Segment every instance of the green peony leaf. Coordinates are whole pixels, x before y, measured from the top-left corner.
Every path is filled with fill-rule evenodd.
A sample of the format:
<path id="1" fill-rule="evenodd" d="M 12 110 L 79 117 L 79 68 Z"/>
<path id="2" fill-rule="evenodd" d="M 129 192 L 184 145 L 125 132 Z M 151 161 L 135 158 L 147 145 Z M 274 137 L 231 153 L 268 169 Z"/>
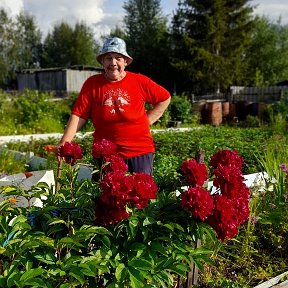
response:
<path id="1" fill-rule="evenodd" d="M 21 276 L 19 281 L 22 283 L 26 283 L 28 281 L 37 277 L 38 276 L 42 275 L 45 271 L 44 269 L 40 268 L 36 268 L 34 269 L 28 270 L 21 275 L 23 276 Z"/>
<path id="2" fill-rule="evenodd" d="M 122 263 L 120 264 L 116 267 L 115 276 L 118 281 L 120 281 L 122 278 L 123 272 L 125 268 L 125 265 Z"/>
<path id="3" fill-rule="evenodd" d="M 128 270 L 130 278 L 130 282 L 131 288 L 138 288 L 143 287 L 144 280 L 143 273 L 137 269 L 133 268 L 135 267 L 128 266 Z"/>
<path id="4" fill-rule="evenodd" d="M 151 262 L 147 260 L 139 258 L 140 259 L 133 259 L 133 260 L 128 262 L 128 265 L 132 267 L 136 268 L 140 270 L 148 270 L 148 271 L 153 269 L 153 266 Z"/>

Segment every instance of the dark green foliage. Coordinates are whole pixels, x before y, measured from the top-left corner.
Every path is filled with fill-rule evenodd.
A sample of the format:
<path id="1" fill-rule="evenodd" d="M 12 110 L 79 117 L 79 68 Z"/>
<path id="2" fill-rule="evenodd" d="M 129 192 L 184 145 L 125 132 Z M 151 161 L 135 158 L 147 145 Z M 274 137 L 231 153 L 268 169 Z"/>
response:
<path id="1" fill-rule="evenodd" d="M 28 14 L 21 12 L 17 17 L 16 27 L 16 31 L 18 47 L 19 51 L 17 55 L 17 60 L 19 63 L 16 71 L 21 71 L 22 69 L 35 68 L 39 67 L 40 55 L 42 46 L 41 41 L 42 34 L 37 26 L 36 21 L 34 17 Z"/>
<path id="2" fill-rule="evenodd" d="M 191 123 L 192 115 L 192 105 L 190 100 L 184 95 L 180 96 L 172 96 L 170 104 L 168 108 L 169 109 L 170 115 L 171 120 L 176 121 L 180 121 L 183 123 Z"/>
<path id="3" fill-rule="evenodd" d="M 197 127 L 187 132 L 177 132 L 155 133 L 153 135 L 156 144 L 155 165 L 155 172 L 157 176 L 157 165 L 161 165 L 160 162 L 162 157 L 171 157 L 174 159 L 170 165 L 174 165 L 174 171 L 176 171 L 184 159 L 185 160 L 194 157 L 199 147 L 205 151 L 205 163 L 209 165 L 210 158 L 215 152 L 221 149 L 235 149 L 245 159 L 244 168 L 244 174 L 254 173 L 262 170 L 255 154 L 258 150 L 265 151 L 265 143 L 272 135 L 268 129 L 252 128 L 224 127 L 216 127 L 204 126 L 202 127 Z M 168 165 L 168 172 L 170 169 Z"/>
<path id="4" fill-rule="evenodd" d="M 281 114 L 286 121 L 288 121 L 288 94 L 286 91 L 282 96 L 280 100 L 280 101 L 273 103 L 270 107 L 270 111 L 274 116 L 278 114 Z"/>
<path id="5" fill-rule="evenodd" d="M 41 33 L 35 22 L 35 18 L 27 14 L 21 12 L 15 19 L 9 18 L 6 12 L 2 8 L 0 11 L 0 51 L 1 49 L 0 58 L 0 88 L 16 89 L 17 85 L 16 80 L 16 73 L 22 69 L 34 68 L 39 65 L 39 55 L 41 47 Z"/>
<path id="6" fill-rule="evenodd" d="M 248 62 L 247 77 L 246 83 L 250 86 L 272 86 L 281 81 L 287 79 L 288 71 L 288 59 L 287 50 L 288 40 L 288 27 L 280 24 L 280 19 L 277 23 L 270 22 L 266 17 L 256 17 L 256 24 L 253 30 L 253 36 L 251 44 L 247 51 L 246 57 Z"/>
<path id="7" fill-rule="evenodd" d="M 64 22 L 55 25 L 52 32 L 47 35 L 44 41 L 43 50 L 41 64 L 42 67 L 66 67 L 76 65 L 84 65 L 95 66 L 100 65 L 96 62 L 96 58 L 95 56 L 99 48 L 94 39 L 92 31 L 88 26 L 82 23 L 78 23 L 73 27 Z"/>
<path id="8" fill-rule="evenodd" d="M 151 203 L 146 209 L 130 211 L 132 215 L 128 219 L 107 227 L 95 226 L 95 205 L 94 201 L 100 194 L 98 183 L 87 181 L 76 181 L 78 170 L 69 168 L 60 180 L 60 189 L 55 192 L 52 188 L 42 183 L 31 189 L 29 193 L 15 187 L 8 187 L 1 189 L 2 194 L 29 197 L 46 196 L 42 208 L 33 207 L 21 208 L 13 207 L 8 200 L 0 202 L 0 251 L 2 256 L 0 260 L 0 287 L 27 287 L 31 286 L 52 288 L 57 287 L 130 287 L 134 288 L 149 287 L 172 287 L 178 275 L 184 279 L 193 260 L 202 271 L 204 263 L 212 263 L 209 257 L 212 252 L 204 247 L 195 248 L 193 244 L 197 239 L 216 241 L 214 232 L 209 225 L 195 221 L 191 215 L 182 208 L 180 200 L 175 197 L 175 193 L 159 193 L 159 198 Z"/>
<path id="9" fill-rule="evenodd" d="M 247 115 L 245 119 L 246 120 L 244 120 L 240 122 L 239 121 L 239 126 L 242 127 L 260 127 L 261 125 L 260 126 L 260 121 L 259 117 L 250 115 Z"/>
<path id="10" fill-rule="evenodd" d="M 124 18 L 126 40 L 128 53 L 130 53 L 133 58 L 133 62 L 128 69 L 135 72 L 139 72 L 150 77 L 155 81 L 163 85 L 172 92 L 174 88 L 172 69 L 169 62 L 170 52 L 170 45 L 168 36 L 167 19 L 163 16 L 160 4 L 160 0 L 148 0 L 144 1 L 140 0 L 130 0 L 124 2 L 124 9 L 126 10 L 126 14 Z"/>
<path id="11" fill-rule="evenodd" d="M 201 93 L 226 91 L 229 85 L 240 83 L 244 76 L 244 70 L 243 55 L 249 44 L 251 37 L 251 30 L 253 22 L 252 17 L 253 8 L 248 5 L 250 0 L 228 1 L 230 0 L 203 1 L 199 0 L 185 1 L 180 2 L 172 23 L 173 51 L 174 58 L 173 62 L 176 68 L 182 71 L 189 80 L 190 89 L 195 93 Z"/>

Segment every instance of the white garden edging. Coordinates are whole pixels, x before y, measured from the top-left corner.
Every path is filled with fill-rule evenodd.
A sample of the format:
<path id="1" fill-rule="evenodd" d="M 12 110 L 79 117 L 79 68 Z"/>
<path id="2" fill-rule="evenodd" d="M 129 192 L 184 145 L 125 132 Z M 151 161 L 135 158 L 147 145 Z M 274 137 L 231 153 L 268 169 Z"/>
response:
<path id="1" fill-rule="evenodd" d="M 287 288 L 288 286 L 288 280 L 285 281 L 281 283 L 279 283 L 284 276 L 288 276 L 288 271 L 287 271 L 275 277 L 274 278 L 269 280 L 254 287 L 255 288 L 261 288 L 278 287 Z"/>
<path id="2" fill-rule="evenodd" d="M 50 138 L 54 138 L 59 139 L 63 136 L 63 133 L 49 133 L 47 134 L 36 134 L 22 135 L 18 135 L 0 136 L 0 145 L 11 142 L 19 141 L 22 142 L 27 142 L 33 140 L 46 140 Z M 194 129 L 198 129 L 198 127 L 194 127 L 196 128 L 178 128 L 158 129 L 152 129 L 151 131 L 152 133 L 157 132 L 173 131 L 182 132 L 189 131 Z M 88 132 L 84 133 L 78 132 L 80 133 L 76 133 L 76 137 L 81 138 L 83 138 L 92 134 L 94 133 L 92 132 Z"/>
<path id="3" fill-rule="evenodd" d="M 32 187 L 41 182 L 45 183 L 50 187 L 55 187 L 55 183 L 54 174 L 53 170 L 44 170 L 40 171 L 35 171 L 29 172 L 30 174 L 28 178 L 25 173 L 21 173 L 5 176 L 0 179 L 0 186 L 12 186 L 17 187 L 26 191 L 30 191 Z M 28 201 L 25 197 L 21 196 L 16 196 L 17 201 L 14 206 L 21 207 L 28 207 L 29 205 L 38 207 L 42 207 L 42 202 L 40 198 L 32 197 L 29 204 Z M 0 193 L 0 202 L 7 198 L 11 198 L 11 196 L 6 196 Z"/>

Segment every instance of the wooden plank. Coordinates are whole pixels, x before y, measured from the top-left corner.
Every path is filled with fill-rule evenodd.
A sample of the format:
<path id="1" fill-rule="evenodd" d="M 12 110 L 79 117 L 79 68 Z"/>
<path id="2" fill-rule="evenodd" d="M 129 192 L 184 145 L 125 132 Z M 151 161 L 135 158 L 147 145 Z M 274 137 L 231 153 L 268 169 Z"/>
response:
<path id="1" fill-rule="evenodd" d="M 197 266 L 193 263 L 192 263 L 190 272 L 188 272 L 186 284 L 186 288 L 190 288 L 194 285 L 198 285 L 198 280 L 199 270 Z M 198 239 L 196 243 L 195 248 L 196 249 L 200 247 L 201 247 L 201 241 Z"/>

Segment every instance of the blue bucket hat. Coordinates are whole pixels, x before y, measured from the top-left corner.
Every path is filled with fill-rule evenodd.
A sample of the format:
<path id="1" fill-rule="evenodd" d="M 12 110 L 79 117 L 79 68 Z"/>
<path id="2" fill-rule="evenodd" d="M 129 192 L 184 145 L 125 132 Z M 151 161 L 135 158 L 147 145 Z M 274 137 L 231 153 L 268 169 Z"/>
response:
<path id="1" fill-rule="evenodd" d="M 120 38 L 116 37 L 111 37 L 113 38 L 107 38 L 104 42 L 103 46 L 100 53 L 96 58 L 98 62 L 102 64 L 101 61 L 101 59 L 104 54 L 112 52 L 121 54 L 127 58 L 127 65 L 131 64 L 131 63 L 133 60 L 134 59 L 130 56 L 128 54 L 126 50 L 126 45 L 125 41 Z"/>

